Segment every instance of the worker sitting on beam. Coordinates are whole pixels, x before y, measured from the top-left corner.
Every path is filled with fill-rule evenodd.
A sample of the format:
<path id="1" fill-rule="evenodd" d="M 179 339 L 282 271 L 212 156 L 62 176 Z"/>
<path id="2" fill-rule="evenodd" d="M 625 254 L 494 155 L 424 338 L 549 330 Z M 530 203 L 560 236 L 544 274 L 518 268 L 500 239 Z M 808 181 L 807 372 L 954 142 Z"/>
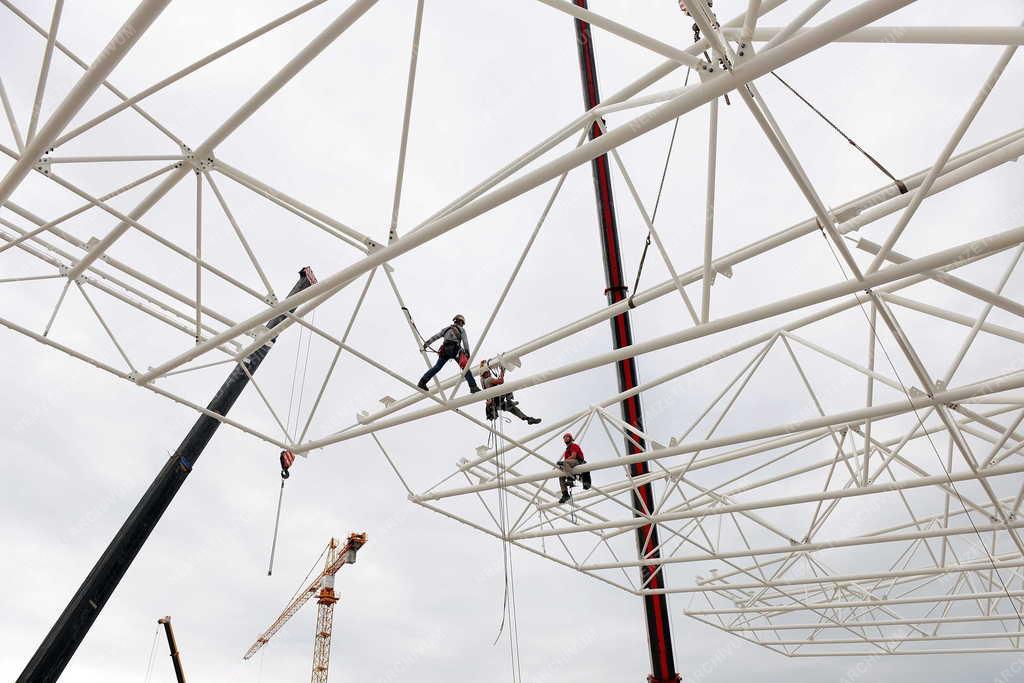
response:
<path id="1" fill-rule="evenodd" d="M 424 374 L 418 384 L 419 388 L 424 391 L 428 390 L 427 384 L 442 368 L 448 360 L 455 359 L 464 369 L 471 355 L 468 336 L 465 330 L 465 318 L 460 314 L 453 316 L 453 324 L 443 329 L 423 343 L 422 350 L 426 351 L 431 343 L 439 339 L 444 339 L 438 352 L 438 359 L 434 366 Z M 467 371 L 465 377 L 472 394 L 480 390 L 471 372 Z"/>
<path id="2" fill-rule="evenodd" d="M 514 400 L 514 395 L 510 392 L 490 399 L 486 402 L 486 416 L 489 421 L 497 420 L 499 411 L 508 412 L 531 425 L 539 424 L 541 419 L 526 415 L 518 407 L 518 402 Z M 486 361 L 481 361 L 481 382 L 485 390 L 504 383 L 505 368 L 501 367 L 499 374 L 495 377 Z"/>
<path id="3" fill-rule="evenodd" d="M 575 483 L 573 468 L 578 465 L 586 462 L 581 448 L 574 441 L 572 433 L 564 433 L 563 438 L 566 447 L 561 459 L 556 466 L 567 475 L 559 478 L 561 493 L 559 503 L 563 504 L 569 500 L 569 487 Z M 581 472 L 580 477 L 585 491 L 591 488 L 591 477 L 590 472 Z"/>

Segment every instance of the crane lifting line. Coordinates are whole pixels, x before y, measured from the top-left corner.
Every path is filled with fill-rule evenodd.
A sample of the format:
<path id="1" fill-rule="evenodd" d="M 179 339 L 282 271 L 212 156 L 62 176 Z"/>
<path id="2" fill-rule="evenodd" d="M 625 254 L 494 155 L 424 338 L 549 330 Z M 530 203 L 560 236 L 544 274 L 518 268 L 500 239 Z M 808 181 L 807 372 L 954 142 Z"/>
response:
<path id="1" fill-rule="evenodd" d="M 301 420 L 301 409 L 309 362 L 310 351 L 312 339 L 312 331 L 303 326 L 299 332 L 292 378 L 287 419 L 285 427 L 285 437 L 294 442 L 293 434 L 298 435 L 298 431 Z M 277 504 L 267 576 L 271 576 L 274 562 L 279 530 L 286 476 L 287 472 L 283 471 L 282 475 Z M 293 407 L 295 400 L 299 361 L 301 355 L 302 343 L 304 336 L 306 340 L 306 350 L 301 377 L 301 382 L 298 387 L 298 401 L 294 411 L 294 426 L 292 425 Z M 316 313 L 315 308 L 311 315 L 311 325 L 315 325 Z"/>

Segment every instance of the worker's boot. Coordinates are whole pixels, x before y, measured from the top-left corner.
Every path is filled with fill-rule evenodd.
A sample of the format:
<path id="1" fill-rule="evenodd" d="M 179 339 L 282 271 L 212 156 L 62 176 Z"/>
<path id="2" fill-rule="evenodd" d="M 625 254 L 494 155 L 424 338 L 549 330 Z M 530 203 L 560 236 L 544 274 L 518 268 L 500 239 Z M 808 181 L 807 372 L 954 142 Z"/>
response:
<path id="1" fill-rule="evenodd" d="M 506 411 L 511 413 L 521 420 L 525 421 L 531 425 L 540 423 L 540 419 L 528 416 L 521 411 L 517 406 L 508 404 L 506 403 L 505 407 Z"/>
<path id="2" fill-rule="evenodd" d="M 589 490 L 591 487 L 591 476 L 590 472 L 582 472 L 580 476 L 582 484 L 584 490 Z"/>
<path id="3" fill-rule="evenodd" d="M 558 502 L 559 504 L 563 504 L 569 501 L 570 497 L 569 493 L 565 492 L 567 493 L 562 493 L 562 494 Z"/>
<path id="4" fill-rule="evenodd" d="M 420 390 L 425 391 L 429 391 L 428 387 L 425 382 L 421 381 L 417 385 Z"/>

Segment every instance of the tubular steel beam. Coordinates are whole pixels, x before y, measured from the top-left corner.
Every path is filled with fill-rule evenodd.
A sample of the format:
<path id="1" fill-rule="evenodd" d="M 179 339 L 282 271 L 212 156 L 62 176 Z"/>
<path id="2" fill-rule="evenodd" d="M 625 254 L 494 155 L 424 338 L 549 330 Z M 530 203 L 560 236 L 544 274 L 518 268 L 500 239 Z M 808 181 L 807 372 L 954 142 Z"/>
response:
<path id="1" fill-rule="evenodd" d="M 857 6 L 767 52 L 756 55 L 731 71 L 718 71 L 698 86 L 683 93 L 655 109 L 539 167 L 428 222 L 388 245 L 369 253 L 365 258 L 326 277 L 313 287 L 240 322 L 218 335 L 139 375 L 137 383 L 144 384 L 199 356 L 225 341 L 248 331 L 284 311 L 337 290 L 364 273 L 452 230 L 473 218 L 613 149 L 720 96 L 829 43 L 836 37 L 868 24 L 911 3 L 914 0 L 867 0 Z M 100 256 L 98 251 L 89 259 Z"/>
<path id="2" fill-rule="evenodd" d="M 608 158 L 605 153 L 591 159 L 606 281 L 605 293 L 610 306 L 627 298 L 628 290 L 623 272 Z M 681 680 L 676 671 L 672 646 L 667 599 L 663 593 L 643 595 L 652 672 L 648 679 L 649 683 L 668 683 Z M 585 111 L 597 107 L 601 101 L 590 25 L 577 16 L 574 20 Z M 641 559 L 659 559 L 660 543 L 657 526 L 646 522 L 636 528 L 637 553 Z M 635 517 L 642 518 L 651 514 L 656 507 L 652 483 L 644 482 L 631 490 L 632 505 Z M 619 403 L 623 421 L 639 432 L 644 431 L 640 395 L 631 395 Z M 631 346 L 633 342 L 628 309 L 611 319 L 614 349 Z M 619 391 L 627 391 L 637 386 L 639 382 L 635 358 L 629 357 L 616 362 Z M 656 565 L 640 566 L 641 584 L 655 590 L 664 590 L 664 575 Z M 644 440 L 626 438 L 625 445 L 629 456 L 646 451 Z M 647 461 L 638 461 L 629 466 L 630 477 L 644 477 L 650 472 Z M 593 121 L 588 135 L 592 141 L 602 135 L 601 121 Z M 577 7 L 587 10 L 587 0 L 573 0 Z"/>
<path id="3" fill-rule="evenodd" d="M 247 100 L 193 151 L 194 158 L 198 160 L 212 160 L 215 148 L 226 139 L 272 97 L 374 5 L 377 0 L 355 0 L 350 7 L 341 13 Z M 158 202 L 172 190 L 192 169 L 191 165 L 184 164 L 170 174 L 126 215 L 132 221 L 138 221 Z M 69 277 L 76 278 L 110 248 L 133 224 L 122 219 L 109 233 L 95 243 L 76 265 L 69 270 Z"/>
<path id="4" fill-rule="evenodd" d="M 106 549 L 43 641 L 18 679 L 18 683 L 47 683 L 58 679 L 108 600 L 184 482 L 221 423 L 217 418 L 204 414 L 196 422 L 177 449 L 167 461 Z M 208 410 L 219 415 L 226 415 L 272 347 L 266 344 L 243 361 L 249 367 L 236 366 L 208 406 Z M 296 293 L 314 284 L 316 280 L 309 268 L 304 268 L 290 294 Z M 267 324 L 268 329 L 277 326 L 286 316 L 280 315 Z"/>
<path id="5" fill-rule="evenodd" d="M 0 205 L 5 203 L 62 131 L 87 102 L 107 77 L 127 54 L 170 2 L 170 0 L 143 0 L 132 14 L 114 35 L 92 64 L 53 112 L 45 124 L 31 140 L 26 140 L 26 146 L 20 158 L 0 182 Z"/>
<path id="6" fill-rule="evenodd" d="M 858 294 L 864 290 L 914 277 L 923 272 L 964 262 L 988 254 L 995 253 L 1024 242 L 1024 226 L 960 245 L 875 272 L 861 280 L 849 280 L 808 292 L 747 311 L 722 317 L 705 324 L 695 326 L 571 363 L 520 379 L 507 381 L 503 385 L 451 400 L 444 406 L 434 406 L 357 427 L 320 439 L 310 441 L 296 447 L 296 452 L 306 452 L 363 435 L 439 413 L 452 408 L 461 408 L 471 403 L 487 400 L 494 396 L 535 386 L 581 372 L 723 331 L 849 295 Z"/>

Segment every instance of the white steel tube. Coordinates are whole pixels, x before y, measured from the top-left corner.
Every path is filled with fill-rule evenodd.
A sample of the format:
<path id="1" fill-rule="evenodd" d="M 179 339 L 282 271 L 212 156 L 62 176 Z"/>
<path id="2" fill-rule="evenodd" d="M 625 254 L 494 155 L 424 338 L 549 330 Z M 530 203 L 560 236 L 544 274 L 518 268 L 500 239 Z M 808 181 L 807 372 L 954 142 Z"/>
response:
<path id="1" fill-rule="evenodd" d="M 924 273 L 935 281 L 992 305 L 1017 316 L 1024 317 L 1024 306 L 1013 300 L 965 280 L 947 273 Z M 877 255 L 881 249 L 880 245 L 862 237 L 857 243 L 858 248 L 868 253 Z M 912 259 L 894 250 L 889 250 L 885 259 L 893 263 L 903 263 Z"/>
<path id="2" fill-rule="evenodd" d="M 739 36 L 739 41 L 743 44 L 749 43 L 755 32 L 761 0 L 748 0 L 748 7 L 744 17 L 742 29 L 736 30 Z M 728 36 L 728 28 L 723 27 L 721 30 L 724 35 Z"/>
<path id="3" fill-rule="evenodd" d="M 709 110 L 708 155 L 707 169 L 706 202 L 703 275 L 700 322 L 707 323 L 710 315 L 710 291 L 712 275 L 713 240 L 715 207 L 717 146 L 719 115 L 719 101 L 716 97 L 711 103 Z"/>
<path id="4" fill-rule="evenodd" d="M 939 392 L 930 397 L 926 395 L 913 396 L 909 399 L 885 404 L 877 404 L 869 408 L 860 408 L 723 437 L 688 443 L 606 461 L 596 461 L 577 466 L 574 471 L 580 473 L 624 466 L 644 460 L 656 460 L 683 454 L 822 428 L 851 427 L 871 418 L 892 417 L 926 407 L 956 402 L 969 397 L 1024 387 L 1024 372 L 1005 377 Z M 497 488 L 499 482 L 486 482 L 478 485 L 441 491 L 422 496 L 422 500 L 435 500 L 469 493 Z M 562 476 L 559 470 L 506 479 L 501 485 L 510 486 Z M 973 472 L 966 476 L 971 479 L 978 477 Z"/>
<path id="5" fill-rule="evenodd" d="M 884 241 L 879 252 L 872 261 L 867 270 L 871 272 L 877 270 L 884 262 L 887 255 L 900 237 L 926 196 L 931 185 L 939 175 L 979 112 L 997 82 L 1004 72 L 1017 49 L 1016 44 L 1005 48 L 997 62 L 979 90 L 967 111 L 963 116 L 920 187 L 912 193 L 912 197 L 908 206 Z"/>
<path id="6" fill-rule="evenodd" d="M 844 622 L 840 625 L 830 624 L 825 622 L 788 624 L 776 623 L 764 626 L 747 626 L 731 627 L 730 631 L 750 632 L 755 631 L 790 630 L 800 630 L 846 628 L 897 626 L 919 624 L 946 624 L 997 621 L 1019 621 L 1018 615 L 1000 614 L 987 615 L 924 617 L 900 619 L 888 619 L 873 621 Z"/>
<path id="7" fill-rule="evenodd" d="M 802 11 L 788 24 L 777 32 L 761 50 L 771 49 L 787 39 L 795 33 L 802 27 L 831 0 L 815 0 Z"/>
<path id="8" fill-rule="evenodd" d="M 361 232 L 333 218 L 313 207 L 275 188 L 269 186 L 234 166 L 218 158 L 215 164 L 215 169 L 244 186 L 249 186 L 270 195 L 332 228 L 361 244 L 366 248 L 375 246 L 376 242 Z"/>
<path id="9" fill-rule="evenodd" d="M 653 594 L 659 592 L 688 593 L 709 592 L 718 592 L 728 590 L 738 590 L 759 589 L 764 587 L 810 585 L 838 583 L 871 582 L 883 577 L 887 580 L 893 578 L 918 578 L 938 575 L 979 571 L 993 569 L 1024 568 L 1024 562 L 1017 560 L 990 563 L 986 561 L 970 565 L 943 566 L 893 571 L 887 571 L 883 574 L 873 573 L 809 576 L 790 579 L 767 579 L 762 582 L 732 583 L 721 583 L 682 587 L 674 589 L 646 589 L 644 593 Z"/>
<path id="10" fill-rule="evenodd" d="M 536 0 L 541 3 L 570 15 L 580 20 L 603 29 L 628 41 L 641 46 L 690 68 L 699 69 L 702 63 L 699 59 L 688 53 L 656 39 L 648 35 L 565 0 Z"/>
<path id="11" fill-rule="evenodd" d="M 832 42 L 845 43 L 920 44 L 1003 45 L 1024 45 L 1024 28 L 995 26 L 975 27 L 872 26 L 858 29 L 838 38 Z M 766 42 L 771 40 L 782 31 L 782 27 L 758 27 L 753 32 L 752 41 L 757 42 Z M 731 39 L 740 39 L 741 29 L 727 27 L 722 30 L 723 34 Z M 799 29 L 794 34 L 798 35 L 808 29 Z"/>
<path id="12" fill-rule="evenodd" d="M 645 563 L 641 561 L 631 561 L 585 565 L 591 571 L 622 568 L 637 567 L 643 564 L 680 564 L 727 559 L 758 557 L 766 555 L 785 555 L 799 552 L 803 553 L 884 543 L 913 541 L 934 538 L 942 538 L 967 535 L 972 536 L 982 533 L 1006 530 L 1002 524 L 973 527 L 937 528 L 894 534 L 858 536 L 852 538 L 794 544 L 720 552 L 710 555 L 681 555 L 653 559 Z M 1011 522 L 1011 526 L 1024 527 L 1024 521 Z"/>
<path id="13" fill-rule="evenodd" d="M 22 21 L 44 39 L 48 39 L 47 31 L 21 10 L 10 0 L 0 0 L 0 4 L 6 7 Z M 184 144 L 181 140 L 146 111 L 136 104 L 131 107 L 137 114 L 172 141 L 175 145 L 180 146 Z M 59 41 L 55 39 L 55 48 L 59 50 L 72 62 L 85 71 L 89 70 L 90 65 L 80 58 Z M 109 92 L 121 100 L 128 99 L 126 95 L 108 80 L 104 80 L 101 85 Z M 55 142 L 50 147 L 56 147 L 57 143 Z"/>
<path id="14" fill-rule="evenodd" d="M 195 158 L 202 160 L 210 156 L 215 148 L 222 142 L 349 27 L 375 4 L 377 0 L 355 0 L 352 4 L 335 19 L 230 116 L 204 141 L 194 151 Z M 185 165 L 171 174 L 127 215 L 134 221 L 139 219 L 185 177 L 191 168 Z M 132 225 L 127 221 L 122 221 L 95 244 L 69 272 L 69 277 L 76 277 L 109 248 Z M 6 198 L 0 191 L 0 200 Z"/>
<path id="15" fill-rule="evenodd" d="M 947 172 L 932 187 L 932 193 L 937 193 L 965 181 L 997 166 L 1014 160 L 1024 152 L 1024 128 L 957 156 L 946 165 Z M 875 191 L 859 197 L 836 208 L 833 213 L 837 216 L 851 217 L 839 227 L 843 233 L 855 230 L 899 210 L 909 201 L 908 195 L 900 194 L 895 186 L 890 184 Z M 600 310 L 554 331 L 506 351 L 504 355 L 511 358 L 521 358 L 564 338 L 607 320 L 629 309 L 630 301 L 623 301 Z M 719 258 L 711 263 L 714 270 L 729 268 L 817 230 L 816 218 L 811 218 Z M 676 282 L 669 280 L 649 289 L 635 294 L 632 298 L 633 307 L 647 303 L 677 290 Z M 424 395 L 416 393 L 368 416 L 364 422 L 372 422 L 421 400 Z M 697 282 L 702 275 L 702 269 L 694 269 L 681 276 L 683 286 Z M 907 178 L 904 184 L 909 188 L 917 187 L 926 175 L 927 168 Z M 455 379 L 442 381 L 442 387 L 455 383 Z"/>
<path id="16" fill-rule="evenodd" d="M 381 264 L 425 243 L 577 166 L 585 163 L 717 97 L 827 44 L 835 37 L 876 20 L 908 4 L 914 0 L 867 0 L 867 1 L 770 51 L 756 56 L 730 72 L 720 72 L 700 86 L 608 133 L 458 208 L 383 248 L 376 250 L 361 261 L 331 275 L 318 283 L 251 317 L 222 333 L 224 339 L 209 340 L 140 376 L 139 382 L 144 383 L 201 355 L 217 344 L 253 328 L 281 313 L 331 290 Z M 103 251 L 98 245 L 83 262 L 94 260 Z"/>
<path id="17" fill-rule="evenodd" d="M 414 27 L 408 72 L 403 119 L 398 158 L 391 220 L 389 232 L 389 242 L 397 237 L 397 227 L 403 182 L 414 91 L 417 70 L 418 56 L 424 6 L 424 0 L 417 0 L 414 22 Z"/>
<path id="18" fill-rule="evenodd" d="M 977 321 L 968 316 L 935 306 L 894 294 L 888 293 L 880 293 L 883 299 L 890 303 L 894 304 L 968 327 L 974 326 Z M 984 322 L 979 326 L 980 330 L 1020 343 L 1024 343 L 1024 334 L 1014 329 L 988 322 Z"/>
<path id="19" fill-rule="evenodd" d="M 31 141 L 35 134 L 48 78 L 54 45 L 63 9 L 64 0 L 55 0 L 45 49 L 39 76 L 27 134 L 27 140 Z"/>
<path id="20" fill-rule="evenodd" d="M 710 615 L 737 614 L 751 612 L 784 613 L 799 611 L 827 609 L 841 609 L 867 607 L 873 607 L 885 605 L 901 605 L 931 603 L 941 603 L 947 601 L 979 600 L 989 598 L 1011 599 L 1024 596 L 1024 591 L 995 591 L 964 594 L 934 595 L 902 598 L 893 598 L 874 600 L 842 601 L 788 605 L 765 605 L 707 610 L 685 611 L 686 615 Z"/>
<path id="21" fill-rule="evenodd" d="M 1024 241 L 1024 226 L 970 243 L 950 248 L 934 254 L 875 272 L 861 280 L 849 280 L 824 287 L 709 322 L 574 362 L 467 396 L 457 398 L 449 402 L 448 407 L 459 407 L 494 396 L 530 387 L 596 368 L 622 359 L 641 355 L 813 305 L 866 290 L 926 271 L 949 265 L 967 258 L 996 252 Z M 429 416 L 445 410 L 445 407 L 428 407 L 417 411 L 378 421 L 374 424 L 354 428 L 342 434 L 310 442 L 301 446 L 301 450 L 307 451 L 374 431 Z M 180 365 L 175 361 L 148 373 L 154 376 Z M 227 340 L 233 335 L 224 335 Z"/>
<path id="22" fill-rule="evenodd" d="M 0 99 L 14 139 L 19 154 L 23 153 L 24 143 L 12 108 L 5 88 L 3 84 L 3 79 L 0 77 Z"/>
<path id="23" fill-rule="evenodd" d="M 170 0 L 142 0 L 132 14 L 115 34 L 84 74 L 53 112 L 48 120 L 32 140 L 27 141 L 21 156 L 0 182 L 0 205 L 5 203 L 57 137 L 91 97 L 106 78 L 132 48 L 170 2 Z"/>
<path id="24" fill-rule="evenodd" d="M 1018 465 L 993 467 L 979 472 L 967 471 L 934 475 L 838 490 L 826 491 L 739 503 L 711 506 L 652 515 L 635 520 L 613 520 L 605 523 L 579 524 L 567 528 L 526 532 L 514 535 L 515 539 L 520 540 L 572 533 L 595 531 L 603 529 L 620 529 L 686 519 L 713 517 L 717 515 L 822 501 L 827 501 L 945 484 L 953 482 L 985 479 L 991 477 L 1024 473 L 1024 464 Z"/>
<path id="25" fill-rule="evenodd" d="M 324 3 L 327 0 L 312 0 L 303 5 L 254 30 L 147 88 L 132 96 L 124 99 L 117 105 L 63 135 L 54 143 L 54 147 L 60 146 L 127 108 L 131 107 L 144 99 L 212 62 L 313 8 Z"/>

